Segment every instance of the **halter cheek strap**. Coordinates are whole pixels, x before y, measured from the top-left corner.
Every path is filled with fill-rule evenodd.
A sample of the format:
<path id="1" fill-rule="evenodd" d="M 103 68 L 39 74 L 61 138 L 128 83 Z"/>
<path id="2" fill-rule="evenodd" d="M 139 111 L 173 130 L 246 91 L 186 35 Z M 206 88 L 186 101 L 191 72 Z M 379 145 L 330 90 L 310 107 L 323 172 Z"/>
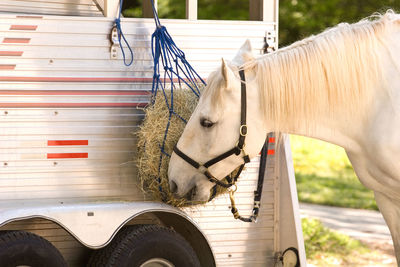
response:
<path id="1" fill-rule="evenodd" d="M 245 139 L 247 135 L 246 113 L 247 109 L 247 103 L 246 90 L 245 75 L 243 70 L 239 70 L 239 74 L 241 79 L 241 117 L 240 115 L 241 124 L 239 130 L 239 137 L 236 146 L 231 149 L 208 161 L 202 165 L 184 153 L 175 145 L 173 151 L 186 162 L 204 174 L 210 182 L 215 183 L 215 185 L 212 189 L 210 200 L 216 196 L 217 186 L 228 188 L 235 184 L 245 164 L 249 162 L 250 160 L 249 156 L 245 153 Z M 235 176 L 231 178 L 231 175 L 226 176 L 227 183 L 222 182 L 216 178 L 209 172 L 208 168 L 234 154 L 238 156 L 243 153 L 243 159 L 244 163 L 240 166 Z M 260 170 L 257 188 L 255 192 L 253 214 L 249 217 L 242 217 L 237 210 L 234 199 L 234 195 L 236 188 L 234 190 L 230 190 L 231 211 L 235 219 L 238 219 L 245 222 L 255 222 L 258 216 L 264 177 L 265 165 L 260 165 Z M 268 148 L 268 140 L 262 151 L 261 162 L 266 163 L 266 151 Z"/>
<path id="2" fill-rule="evenodd" d="M 239 130 L 239 138 L 236 146 L 226 152 L 219 155 L 203 164 L 199 163 L 184 153 L 175 145 L 173 151 L 180 157 L 192 166 L 197 169 L 201 172 L 207 177 L 210 182 L 214 183 L 219 186 L 227 188 L 231 186 L 235 183 L 243 168 L 246 163 L 250 162 L 250 157 L 244 152 L 245 144 L 245 139 L 248 131 L 246 122 L 247 104 L 246 90 L 245 75 L 244 70 L 240 70 L 239 73 L 241 81 L 241 118 L 240 116 L 241 124 Z M 233 178 L 229 175 L 224 178 L 229 182 L 227 183 L 222 182 L 216 178 L 209 172 L 208 168 L 213 165 L 221 161 L 234 154 L 238 156 L 243 152 L 243 159 L 244 163 L 240 167 L 238 172 Z M 211 198 L 215 197 L 216 190 L 214 190 Z"/>

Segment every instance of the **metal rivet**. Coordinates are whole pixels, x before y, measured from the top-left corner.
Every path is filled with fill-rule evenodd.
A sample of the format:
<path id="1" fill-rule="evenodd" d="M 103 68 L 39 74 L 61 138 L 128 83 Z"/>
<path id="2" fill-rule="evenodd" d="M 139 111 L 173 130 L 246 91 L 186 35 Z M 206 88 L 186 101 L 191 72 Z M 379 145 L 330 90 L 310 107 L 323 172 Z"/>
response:
<path id="1" fill-rule="evenodd" d="M 7 115 L 8 113 L 8 111 L 4 111 L 4 114 Z"/>
<path id="2" fill-rule="evenodd" d="M 58 111 L 55 111 L 54 114 L 57 115 L 58 115 Z"/>
<path id="3" fill-rule="evenodd" d="M 57 162 L 53 162 L 53 164 L 55 167 L 58 163 Z"/>

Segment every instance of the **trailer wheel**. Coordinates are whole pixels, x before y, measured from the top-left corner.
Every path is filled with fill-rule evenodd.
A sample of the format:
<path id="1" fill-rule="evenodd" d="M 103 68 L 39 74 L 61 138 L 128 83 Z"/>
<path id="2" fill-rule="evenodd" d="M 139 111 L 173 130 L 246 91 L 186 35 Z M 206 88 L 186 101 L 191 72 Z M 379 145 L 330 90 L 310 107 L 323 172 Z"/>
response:
<path id="1" fill-rule="evenodd" d="M 25 231 L 5 231 L 0 233 L 0 266 L 5 267 L 25 266 L 32 267 L 66 267 L 67 263 L 66 262 L 60 253 L 50 242 L 39 236 Z"/>
<path id="2" fill-rule="evenodd" d="M 188 242 L 176 232 L 168 228 L 156 225 L 143 225 L 139 226 L 129 226 L 120 231 L 111 243 L 106 247 L 93 253 L 87 267 L 149 267 L 153 266 L 166 267 L 201 267 L 196 254 Z"/>

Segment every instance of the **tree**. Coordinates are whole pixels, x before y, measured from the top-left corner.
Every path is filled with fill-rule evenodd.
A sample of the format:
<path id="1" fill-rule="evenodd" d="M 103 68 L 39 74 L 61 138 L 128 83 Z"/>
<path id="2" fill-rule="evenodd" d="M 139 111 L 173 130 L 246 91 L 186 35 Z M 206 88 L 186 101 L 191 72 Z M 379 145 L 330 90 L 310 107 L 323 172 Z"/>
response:
<path id="1" fill-rule="evenodd" d="M 400 0 L 383 0 L 379 1 L 373 0 L 280 0 L 279 7 L 279 40 L 280 46 L 285 46 L 295 41 L 320 32 L 341 22 L 347 22 L 352 23 L 369 16 L 376 12 L 384 12 L 390 8 L 400 11 Z M 246 0 L 198 0 L 198 15 L 199 19 L 238 20 L 247 20 L 249 16 L 248 12 L 250 3 Z M 160 18 L 185 18 L 185 0 L 158 0 Z M 124 5 L 124 15 L 130 17 L 141 17 L 141 7 L 142 1 L 151 1 L 149 0 L 125 0 Z"/>
<path id="2" fill-rule="evenodd" d="M 341 22 L 347 22 L 352 23 L 369 16 L 376 12 L 386 12 L 389 8 L 396 9 L 400 9 L 400 4 L 398 0 L 384 0 L 380 1 L 372 0 L 289 0 L 281 0 L 279 8 L 279 34 L 280 46 L 284 46 L 313 34 L 316 34 Z"/>

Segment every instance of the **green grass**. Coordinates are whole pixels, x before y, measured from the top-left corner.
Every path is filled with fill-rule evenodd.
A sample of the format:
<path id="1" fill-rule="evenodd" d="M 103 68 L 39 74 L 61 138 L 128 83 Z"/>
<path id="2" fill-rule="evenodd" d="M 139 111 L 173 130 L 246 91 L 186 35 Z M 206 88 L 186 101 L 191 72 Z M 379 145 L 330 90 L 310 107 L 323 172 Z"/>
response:
<path id="1" fill-rule="evenodd" d="M 303 235 L 305 243 L 306 253 L 307 257 L 314 258 L 317 254 L 322 253 L 328 253 L 335 254 L 341 257 L 344 257 L 351 253 L 355 250 L 362 252 L 368 252 L 368 248 L 361 242 L 346 235 L 330 229 L 324 226 L 320 221 L 316 219 L 304 218 L 302 221 Z"/>
<path id="2" fill-rule="evenodd" d="M 309 263 L 312 263 L 317 266 L 329 266 L 333 265 L 348 266 L 355 266 L 354 263 L 359 263 L 361 255 L 371 255 L 371 250 L 361 242 L 341 233 L 331 230 L 323 225 L 319 220 L 306 218 L 302 220 L 302 223 L 303 233 L 305 244 L 307 259 L 309 259 Z"/>
<path id="3" fill-rule="evenodd" d="M 298 136 L 291 136 L 291 145 L 299 199 L 302 202 L 312 203 L 325 205 L 377 210 L 377 206 L 374 197 L 373 192 L 362 185 L 357 178 L 344 150 L 337 146 L 317 140 Z"/>

